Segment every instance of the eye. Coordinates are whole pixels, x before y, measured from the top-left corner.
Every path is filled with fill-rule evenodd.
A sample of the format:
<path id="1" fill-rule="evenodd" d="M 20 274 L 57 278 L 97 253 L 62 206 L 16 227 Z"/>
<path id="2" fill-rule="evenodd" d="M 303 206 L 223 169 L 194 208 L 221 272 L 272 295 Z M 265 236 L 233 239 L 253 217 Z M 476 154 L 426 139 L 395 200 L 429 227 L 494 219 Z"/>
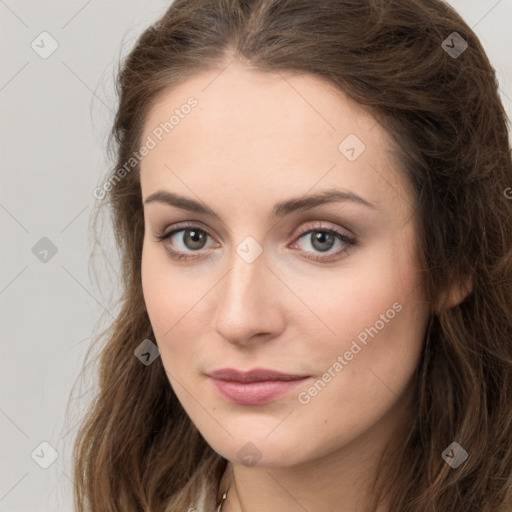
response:
<path id="1" fill-rule="evenodd" d="M 303 231 L 298 235 L 297 240 L 304 238 L 309 242 L 305 245 L 313 248 L 313 252 L 306 249 L 302 250 L 308 254 L 318 252 L 305 258 L 320 261 L 332 261 L 338 258 L 347 252 L 351 246 L 356 245 L 356 240 L 352 237 L 345 234 L 333 228 L 321 225 L 317 225 Z M 164 233 L 155 236 L 156 241 L 163 242 L 170 241 L 164 245 L 171 257 L 176 260 L 186 260 L 201 257 L 201 255 L 192 253 L 203 251 L 208 237 L 212 238 L 208 231 L 194 224 L 187 223 Z M 333 252 L 331 250 L 337 241 L 342 247 Z M 170 247 L 176 247 L 180 242 L 182 247 L 176 250 Z M 175 242 L 172 238 L 179 233 L 184 233 L 180 236 L 177 236 Z M 291 247 L 296 248 L 298 244 L 296 240 Z M 320 255 L 325 252 L 327 255 Z"/>
<path id="2" fill-rule="evenodd" d="M 305 245 L 313 248 L 313 251 L 305 250 L 306 253 L 318 252 L 310 256 L 306 256 L 306 258 L 320 261 L 333 260 L 348 252 L 349 248 L 357 243 L 355 239 L 333 228 L 319 225 L 301 232 L 298 237 L 298 241 L 303 238 L 308 242 Z M 329 252 L 338 241 L 342 247 L 333 252 Z M 317 253 L 329 253 L 326 257 Z M 297 245 L 296 241 L 292 246 L 294 249 Z"/>
<path id="3" fill-rule="evenodd" d="M 207 238 L 211 236 L 206 230 L 192 224 L 185 224 L 165 233 L 155 236 L 156 240 L 163 242 L 169 240 L 174 243 L 165 244 L 165 248 L 173 259 L 180 260 L 186 260 L 190 258 L 195 258 L 198 256 L 187 254 L 187 248 L 192 252 L 197 252 L 203 249 Z M 176 242 L 173 242 L 174 235 L 183 232 L 181 236 L 176 237 L 177 241 L 181 242 L 181 246 L 186 248 L 180 248 L 176 251 L 169 246 L 176 246 Z"/>

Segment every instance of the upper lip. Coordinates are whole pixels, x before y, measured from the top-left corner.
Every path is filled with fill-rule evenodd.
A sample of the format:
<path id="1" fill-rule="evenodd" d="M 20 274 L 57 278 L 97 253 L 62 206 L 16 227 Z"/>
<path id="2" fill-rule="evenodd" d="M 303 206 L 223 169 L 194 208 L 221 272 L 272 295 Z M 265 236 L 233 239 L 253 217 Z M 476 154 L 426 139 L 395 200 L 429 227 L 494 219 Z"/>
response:
<path id="1" fill-rule="evenodd" d="M 242 371 L 230 368 L 224 368 L 212 372 L 208 374 L 210 377 L 227 381 L 247 382 L 270 381 L 287 381 L 303 379 L 307 377 L 306 375 L 288 374 L 271 369 L 257 368 L 247 371 Z"/>

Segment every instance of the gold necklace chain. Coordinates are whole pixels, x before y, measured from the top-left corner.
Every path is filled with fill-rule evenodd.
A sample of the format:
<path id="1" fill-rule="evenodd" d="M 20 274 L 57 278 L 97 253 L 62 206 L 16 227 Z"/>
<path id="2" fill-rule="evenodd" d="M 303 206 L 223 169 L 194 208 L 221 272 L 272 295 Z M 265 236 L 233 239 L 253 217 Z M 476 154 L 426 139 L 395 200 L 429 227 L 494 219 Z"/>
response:
<path id="1" fill-rule="evenodd" d="M 222 497 L 222 501 L 218 509 L 217 508 L 217 512 L 222 512 L 222 508 L 227 497 L 227 493 L 228 493 L 230 487 L 228 487 L 228 489 L 224 492 Z"/>

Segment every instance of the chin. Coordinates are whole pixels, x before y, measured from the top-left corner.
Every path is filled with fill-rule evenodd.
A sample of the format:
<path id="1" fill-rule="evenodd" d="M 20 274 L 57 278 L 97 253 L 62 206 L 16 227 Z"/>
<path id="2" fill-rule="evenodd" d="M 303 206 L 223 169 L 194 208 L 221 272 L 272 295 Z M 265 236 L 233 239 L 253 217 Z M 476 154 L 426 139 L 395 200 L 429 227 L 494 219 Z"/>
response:
<path id="1" fill-rule="evenodd" d="M 204 436 L 206 440 L 214 450 L 226 459 L 235 464 L 251 467 L 283 467 L 296 465 L 303 461 L 302 453 L 298 452 L 297 448 L 300 444 L 294 443 L 288 436 L 288 442 L 286 443 L 286 439 L 276 437 L 271 441 L 266 434 L 256 435 L 246 435 L 242 436 L 234 436 L 228 440 L 224 438 L 220 443 L 218 439 L 211 440 Z"/>

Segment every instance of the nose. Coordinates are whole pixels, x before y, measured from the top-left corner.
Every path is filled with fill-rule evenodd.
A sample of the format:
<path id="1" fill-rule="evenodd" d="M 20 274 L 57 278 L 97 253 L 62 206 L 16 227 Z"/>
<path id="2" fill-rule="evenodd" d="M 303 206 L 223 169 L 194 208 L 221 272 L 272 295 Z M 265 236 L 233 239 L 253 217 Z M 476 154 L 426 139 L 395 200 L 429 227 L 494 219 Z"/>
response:
<path id="1" fill-rule="evenodd" d="M 215 329 L 227 342 L 238 345 L 246 345 L 252 343 L 256 340 L 268 340 L 279 335 L 284 327 L 284 319 L 282 299 L 282 295 L 286 290 L 282 283 L 270 268 L 264 252 L 253 261 L 249 263 L 236 253 L 233 259 L 233 264 L 225 277 L 217 287 L 218 301 L 214 323 Z"/>

